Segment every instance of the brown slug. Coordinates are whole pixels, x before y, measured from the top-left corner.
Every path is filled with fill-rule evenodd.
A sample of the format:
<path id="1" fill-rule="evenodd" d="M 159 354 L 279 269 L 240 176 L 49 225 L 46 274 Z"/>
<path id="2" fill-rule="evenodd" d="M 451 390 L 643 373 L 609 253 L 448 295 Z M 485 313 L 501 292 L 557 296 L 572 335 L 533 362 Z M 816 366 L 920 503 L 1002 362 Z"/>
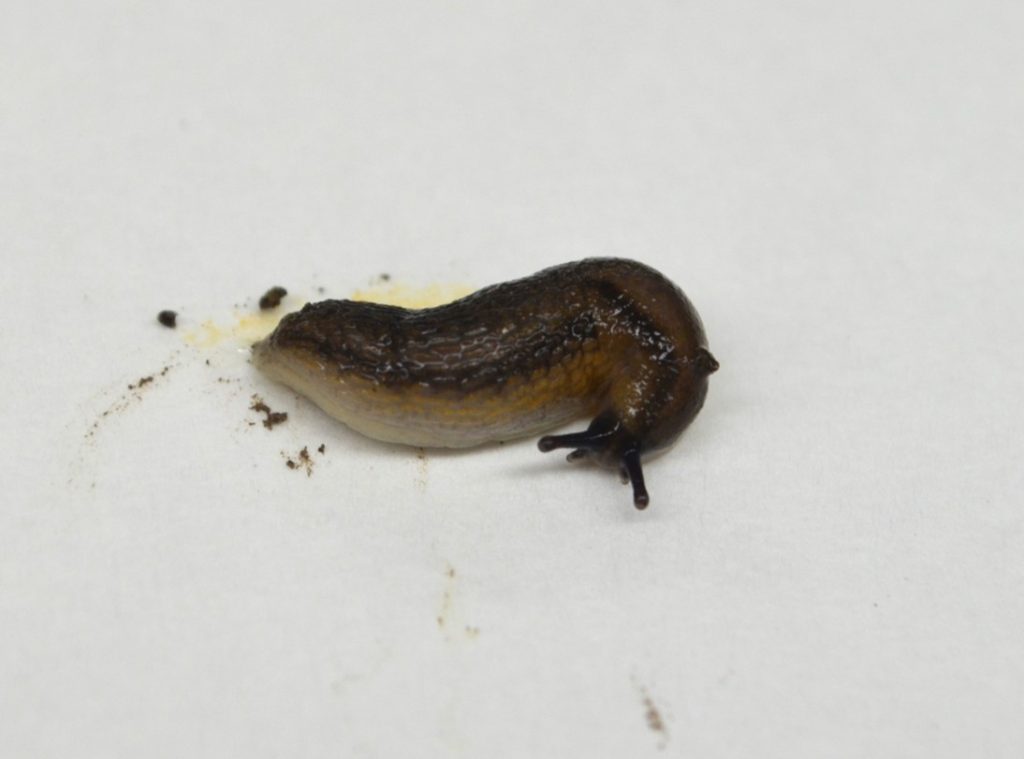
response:
<path id="1" fill-rule="evenodd" d="M 632 483 L 635 507 L 643 510 L 649 502 L 641 467 L 641 455 L 671 445 L 704 405 L 710 375 L 720 366 L 708 349 L 704 329 L 697 312 L 680 289 L 654 269 L 634 261 L 619 259 L 589 259 L 550 268 L 529 277 L 488 287 L 446 305 L 418 310 L 341 299 L 312 303 L 285 317 L 270 336 L 253 346 L 253 362 L 261 371 L 311 399 L 325 412 L 365 435 L 384 441 L 427 447 L 462 447 L 532 435 L 590 414 L 592 421 L 585 431 L 539 438 L 540 451 L 571 447 L 568 461 L 587 459 L 618 470 L 624 480 Z"/>

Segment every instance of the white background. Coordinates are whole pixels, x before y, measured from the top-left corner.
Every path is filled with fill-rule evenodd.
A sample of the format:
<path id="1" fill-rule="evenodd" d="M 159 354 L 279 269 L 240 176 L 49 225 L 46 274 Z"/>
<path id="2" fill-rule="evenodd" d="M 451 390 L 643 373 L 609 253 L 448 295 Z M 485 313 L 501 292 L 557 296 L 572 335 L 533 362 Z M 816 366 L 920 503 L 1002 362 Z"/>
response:
<path id="1" fill-rule="evenodd" d="M 3 756 L 1018 757 L 1024 754 L 1024 484 L 1021 441 L 1024 304 L 1024 6 L 1016 2 L 503 2 L 430 3 L 68 2 L 5 0 L 0 25 L 0 398 L 0 752 Z M 531 440 L 466 454 L 426 454 L 366 441 L 255 374 L 230 342 L 202 350 L 182 339 L 204 319 L 225 319 L 275 283 L 301 297 L 346 296 L 384 271 L 405 284 L 489 284 L 587 255 L 633 256 L 663 270 L 692 296 L 721 365 L 704 411 L 676 448 L 646 466 L 653 505 L 640 514 L 615 476 L 538 454 Z M 246 408 L 254 391 L 291 418 L 269 433 Z M 324 442 L 312 476 L 285 468 L 283 454 Z M 165 306 L 181 310 L 182 328 L 165 331 L 153 318 Z M 137 399 L 125 386 L 167 365 Z M 648 725 L 646 698 L 662 716 L 663 731 Z"/>

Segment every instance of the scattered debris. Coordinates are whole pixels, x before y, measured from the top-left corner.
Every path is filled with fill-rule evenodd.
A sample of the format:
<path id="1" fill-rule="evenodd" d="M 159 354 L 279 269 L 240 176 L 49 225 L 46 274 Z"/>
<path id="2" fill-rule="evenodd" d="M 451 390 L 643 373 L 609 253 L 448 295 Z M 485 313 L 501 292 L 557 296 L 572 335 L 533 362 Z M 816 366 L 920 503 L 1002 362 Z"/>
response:
<path id="1" fill-rule="evenodd" d="M 283 297 L 287 296 L 287 290 L 279 285 L 269 288 L 259 300 L 258 306 L 262 310 L 269 310 L 279 306 Z"/>
<path id="2" fill-rule="evenodd" d="M 285 456 L 285 462 L 287 467 L 292 470 L 304 468 L 307 474 L 307 477 L 311 476 L 314 464 L 313 460 L 309 453 L 308 447 L 304 446 L 294 457 L 290 457 L 282 451 L 282 455 Z"/>
<path id="3" fill-rule="evenodd" d="M 443 573 L 444 583 L 439 609 L 436 618 L 436 622 L 438 629 L 445 640 L 451 643 L 456 643 L 463 640 L 476 640 L 480 635 L 480 628 L 467 620 L 461 603 L 457 603 L 457 587 L 459 583 L 455 567 L 447 562 Z"/>
<path id="4" fill-rule="evenodd" d="M 162 377 L 166 375 L 170 371 L 171 367 L 169 365 L 165 365 L 160 371 L 154 375 L 149 375 L 141 377 L 135 383 L 127 385 L 129 390 L 139 390 L 145 386 L 153 382 L 157 376 Z"/>
<path id="5" fill-rule="evenodd" d="M 455 575 L 456 575 L 455 568 L 449 563 L 445 572 L 446 581 L 441 601 L 441 607 L 436 619 L 437 625 L 441 630 L 445 627 L 452 609 L 453 596 Z"/>
<path id="6" fill-rule="evenodd" d="M 158 322 L 165 327 L 172 329 L 176 327 L 177 312 L 171 310 L 163 310 L 158 313 L 157 318 Z"/>
<path id="7" fill-rule="evenodd" d="M 265 418 L 262 423 L 266 429 L 271 430 L 278 424 L 285 422 L 289 415 L 285 412 L 277 412 L 272 410 L 263 400 L 259 395 L 254 394 L 251 397 L 252 402 L 249 408 L 254 411 L 265 414 Z"/>
<path id="8" fill-rule="evenodd" d="M 141 402 L 144 396 L 143 390 L 154 384 L 157 378 L 164 377 L 174 367 L 168 363 L 158 372 L 143 376 L 133 383 L 127 384 L 127 390 L 94 420 L 86 432 L 84 437 L 88 439 L 95 436 L 102 422 L 111 415 L 124 411 L 134 403 Z"/>

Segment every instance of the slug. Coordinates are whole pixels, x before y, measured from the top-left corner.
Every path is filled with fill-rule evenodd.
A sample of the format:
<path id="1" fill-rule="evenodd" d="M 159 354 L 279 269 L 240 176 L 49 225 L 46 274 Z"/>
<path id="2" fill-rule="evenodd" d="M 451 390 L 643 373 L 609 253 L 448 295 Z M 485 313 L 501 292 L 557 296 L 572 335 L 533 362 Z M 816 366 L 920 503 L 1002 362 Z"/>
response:
<path id="1" fill-rule="evenodd" d="M 253 346 L 252 361 L 259 370 L 311 399 L 327 413 L 363 434 L 384 441 L 423 447 L 464 447 L 534 435 L 587 415 L 593 419 L 585 431 L 540 437 L 540 451 L 569 448 L 568 461 L 590 460 L 615 470 L 632 486 L 635 506 L 641 510 L 649 504 L 640 457 L 672 444 L 703 408 L 709 377 L 720 366 L 708 349 L 704 328 L 696 311 L 682 291 L 660 273 L 642 263 L 621 259 L 589 259 L 550 268 L 529 277 L 488 287 L 446 305 L 418 310 L 341 299 L 312 303 L 285 317 L 268 337 Z"/>

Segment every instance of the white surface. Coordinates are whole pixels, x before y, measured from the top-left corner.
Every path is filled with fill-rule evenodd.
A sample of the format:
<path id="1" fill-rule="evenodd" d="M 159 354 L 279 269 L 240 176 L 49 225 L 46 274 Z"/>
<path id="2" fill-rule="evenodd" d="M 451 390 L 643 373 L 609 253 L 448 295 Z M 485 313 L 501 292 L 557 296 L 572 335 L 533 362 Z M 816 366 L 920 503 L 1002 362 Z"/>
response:
<path id="1" fill-rule="evenodd" d="M 1024 753 L 1024 541 L 1021 390 L 1024 265 L 1024 6 L 1014 2 L 712 3 L 74 3 L 7 0 L 0 29 L 0 182 L 2 449 L 0 528 L 0 751 L 4 756 L 1019 757 Z M 676 449 L 647 465 L 652 507 L 638 514 L 612 474 L 570 467 L 527 442 L 460 455 L 417 454 L 363 440 L 252 373 L 229 345 L 201 352 L 182 343 L 184 331 L 279 282 L 303 296 L 346 295 L 383 270 L 405 283 L 493 283 L 588 254 L 642 258 L 678 281 L 699 306 L 721 365 L 704 412 Z M 292 416 L 272 433 L 246 424 L 252 391 Z M 125 385 L 169 363 L 174 367 L 126 408 L 89 427 L 125 394 Z M 281 453 L 327 443 L 312 477 L 285 469 Z M 163 331 L 152 318 L 164 306 L 182 310 L 183 330 Z M 644 692 L 663 715 L 665 736 L 646 726 Z"/>

